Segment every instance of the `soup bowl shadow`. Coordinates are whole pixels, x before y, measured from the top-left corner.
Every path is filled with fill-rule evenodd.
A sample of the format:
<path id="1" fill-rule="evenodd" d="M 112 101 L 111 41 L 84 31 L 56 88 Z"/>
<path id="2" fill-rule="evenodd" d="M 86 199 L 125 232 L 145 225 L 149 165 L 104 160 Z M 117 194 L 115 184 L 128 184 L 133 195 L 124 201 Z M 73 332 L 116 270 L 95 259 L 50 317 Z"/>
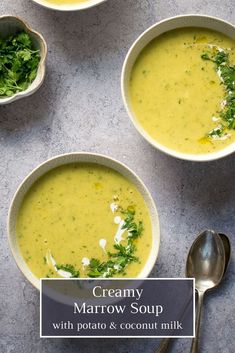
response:
<path id="1" fill-rule="evenodd" d="M 150 136 L 150 135 L 139 122 L 131 106 L 129 94 L 129 85 L 132 69 L 138 57 L 143 49 L 154 39 L 162 34 L 175 29 L 191 27 L 205 28 L 219 32 L 235 40 L 235 27 L 230 23 L 215 17 L 204 15 L 190 14 L 188 15 L 182 15 L 166 19 L 155 24 L 142 33 L 133 44 L 129 50 L 124 61 L 121 77 L 121 89 L 123 101 L 128 115 L 138 132 L 153 146 L 159 150 L 171 156 L 184 160 L 202 162 L 210 161 L 222 158 L 234 152 L 235 152 L 235 142 L 226 147 L 221 150 L 214 152 L 202 154 L 197 154 L 183 153 L 167 147 L 160 143 Z"/>
<path id="2" fill-rule="evenodd" d="M 79 152 L 60 155 L 52 158 L 41 164 L 30 173 L 23 181 L 18 188 L 13 198 L 9 209 L 7 229 L 8 231 L 8 238 L 11 251 L 18 267 L 26 278 L 38 289 L 40 289 L 40 279 L 35 276 L 30 269 L 23 257 L 21 253 L 17 239 L 17 235 L 16 226 L 18 213 L 25 195 L 34 183 L 41 177 L 54 168 L 71 163 L 92 163 L 107 167 L 119 173 L 131 182 L 137 189 L 142 196 L 148 209 L 152 228 L 152 239 L 151 250 L 146 263 L 137 278 L 144 278 L 148 277 L 154 266 L 158 256 L 160 241 L 160 230 L 158 213 L 154 202 L 147 188 L 135 173 L 125 165 L 118 161 L 109 157 L 99 154 Z"/>

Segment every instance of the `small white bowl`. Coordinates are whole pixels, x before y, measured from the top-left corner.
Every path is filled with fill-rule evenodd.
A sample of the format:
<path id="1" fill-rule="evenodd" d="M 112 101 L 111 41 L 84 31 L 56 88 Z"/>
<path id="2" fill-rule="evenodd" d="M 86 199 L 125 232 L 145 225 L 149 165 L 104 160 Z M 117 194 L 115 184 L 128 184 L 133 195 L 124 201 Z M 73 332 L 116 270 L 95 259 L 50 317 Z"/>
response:
<path id="1" fill-rule="evenodd" d="M 183 15 L 169 18 L 155 24 L 142 33 L 132 45 L 128 52 L 123 65 L 121 79 L 121 87 L 122 95 L 125 107 L 130 118 L 135 127 L 142 136 L 152 145 L 159 150 L 167 154 L 180 159 L 194 161 L 212 161 L 227 156 L 235 151 L 235 142 L 219 151 L 205 154 L 191 154 L 178 152 L 163 145 L 158 142 L 149 135 L 138 121 L 135 116 L 134 112 L 132 111 L 128 93 L 129 87 L 130 75 L 134 64 L 140 53 L 147 44 L 155 38 L 168 31 L 179 28 L 190 27 L 206 28 L 220 32 L 235 40 L 235 27 L 230 23 L 217 18 L 204 15 Z"/>
<path id="2" fill-rule="evenodd" d="M 10 97 L 0 97 L 0 105 L 8 104 L 21 98 L 27 97 L 37 91 L 43 83 L 45 75 L 45 64 L 47 52 L 47 46 L 45 41 L 42 35 L 34 30 L 24 21 L 18 17 L 9 15 L 0 16 L 0 35 L 4 37 L 22 30 L 28 33 L 30 36 L 36 49 L 39 49 L 41 58 L 38 68 L 37 75 L 33 82 L 29 86 L 27 89 L 21 92 L 17 93 Z"/>
<path id="3" fill-rule="evenodd" d="M 49 9 L 61 11 L 76 11 L 88 9 L 98 5 L 106 1 L 108 0 L 88 0 L 84 2 L 78 3 L 59 5 L 61 4 L 53 4 L 46 0 L 31 0 L 34 2 L 40 5 Z"/>
<path id="4" fill-rule="evenodd" d="M 121 174 L 135 185 L 145 201 L 149 211 L 152 227 L 152 245 L 150 254 L 148 260 L 137 278 L 147 278 L 154 266 L 158 255 L 160 243 L 160 234 L 158 213 L 154 202 L 147 188 L 135 173 L 125 165 L 114 159 L 103 155 L 81 152 L 79 153 L 71 153 L 60 155 L 48 160 L 40 165 L 27 176 L 20 185 L 14 196 L 9 209 L 8 218 L 8 238 L 10 247 L 15 260 L 19 268 L 27 279 L 38 289 L 40 289 L 40 281 L 31 271 L 22 256 L 17 241 L 16 227 L 17 217 L 23 198 L 29 189 L 35 182 L 38 179 L 43 175 L 52 169 L 65 164 L 82 162 L 99 164 L 113 169 Z"/>

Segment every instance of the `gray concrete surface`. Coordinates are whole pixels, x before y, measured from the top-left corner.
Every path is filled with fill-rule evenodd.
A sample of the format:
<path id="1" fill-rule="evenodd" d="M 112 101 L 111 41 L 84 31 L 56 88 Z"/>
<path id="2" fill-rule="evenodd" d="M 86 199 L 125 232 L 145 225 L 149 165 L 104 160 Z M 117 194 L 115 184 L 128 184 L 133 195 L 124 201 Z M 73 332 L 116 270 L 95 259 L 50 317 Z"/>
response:
<path id="1" fill-rule="evenodd" d="M 46 79 L 44 85 L 35 95 L 8 106 L 0 107 L 0 234 L 0 353 L 70 353 L 74 352 L 93 353 L 153 353 L 160 341 L 155 339 L 109 339 L 105 340 L 59 339 L 39 339 L 39 294 L 23 277 L 17 268 L 8 248 L 6 228 L 6 218 L 10 200 L 17 186 L 30 170 L 46 159 L 57 154 L 72 151 L 88 151 L 104 153 L 123 161 L 136 171 L 151 190 L 159 210 L 162 240 L 159 258 L 152 276 L 165 277 L 183 276 L 187 251 L 197 233 L 207 227 L 230 234 L 235 249 L 235 222 L 234 210 L 235 202 L 235 155 L 219 161 L 206 164 L 193 163 L 176 160 L 157 151 L 140 137 L 130 122 L 124 109 L 120 93 L 120 72 L 125 55 L 132 42 L 142 31 L 155 22 L 173 15 L 187 13 L 201 13 L 219 16 L 235 23 L 235 3 L 230 0 L 110 0 L 98 7 L 82 13 L 58 13 L 38 7 L 29 0 L 0 0 L 0 14 L 14 14 L 23 17 L 36 29 L 43 33 L 47 41 L 49 50 Z M 233 353 L 235 349 L 234 328 L 235 268 L 233 260 L 227 276 L 220 288 L 206 298 L 203 321 L 201 345 L 203 353 Z M 191 340 L 181 339 L 176 341 L 171 351 L 175 353 L 189 352 Z"/>

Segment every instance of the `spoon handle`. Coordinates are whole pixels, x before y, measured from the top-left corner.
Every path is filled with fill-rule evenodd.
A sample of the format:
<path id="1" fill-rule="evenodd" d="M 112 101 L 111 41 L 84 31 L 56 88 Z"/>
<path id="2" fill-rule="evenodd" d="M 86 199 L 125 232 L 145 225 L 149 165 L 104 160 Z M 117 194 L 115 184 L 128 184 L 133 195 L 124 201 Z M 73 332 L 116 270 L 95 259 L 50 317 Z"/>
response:
<path id="1" fill-rule="evenodd" d="M 204 296 L 204 292 L 202 292 L 198 291 L 198 295 L 197 312 L 195 328 L 195 339 L 194 337 L 192 342 L 191 349 L 191 353 L 198 353 L 199 349 L 199 339 L 200 323 L 202 311 L 203 301 Z"/>
<path id="2" fill-rule="evenodd" d="M 163 339 L 157 351 L 155 352 L 158 353 L 166 353 L 170 343 L 172 339 L 170 338 L 166 338 L 164 339 Z"/>

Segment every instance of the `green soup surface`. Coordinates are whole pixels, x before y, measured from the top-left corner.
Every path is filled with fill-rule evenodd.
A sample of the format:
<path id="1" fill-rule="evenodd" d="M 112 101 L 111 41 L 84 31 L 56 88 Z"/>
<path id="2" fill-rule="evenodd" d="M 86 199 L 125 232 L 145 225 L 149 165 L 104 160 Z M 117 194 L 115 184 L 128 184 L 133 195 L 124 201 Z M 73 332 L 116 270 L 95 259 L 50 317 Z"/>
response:
<path id="1" fill-rule="evenodd" d="M 24 198 L 18 214 L 17 227 L 18 244 L 23 257 L 32 271 L 38 278 L 46 277 L 136 277 L 144 267 L 150 253 L 152 245 L 152 233 L 150 216 L 143 197 L 134 185 L 122 175 L 112 169 L 96 164 L 76 163 L 57 167 L 40 178 L 32 186 Z M 100 262 L 95 264 L 94 260 Z"/>
<path id="2" fill-rule="evenodd" d="M 235 46 L 233 40 L 220 33 L 208 29 L 192 28 L 183 28 L 166 32 L 150 42 L 142 51 L 138 57 L 132 69 L 129 85 L 129 97 L 131 108 L 138 123 L 147 133 L 153 139 L 166 147 L 182 153 L 203 154 L 221 150 L 235 141 L 235 116 L 231 129 L 224 128 L 223 134 L 218 130 L 221 125 L 228 124 L 220 117 L 227 108 L 225 97 L 235 92 L 223 84 L 220 71 L 213 60 L 207 60 L 207 55 L 214 57 L 224 51 L 229 58 L 231 66 L 235 64 Z M 230 80 L 235 74 L 235 67 L 232 68 Z M 231 110 L 235 108 L 235 99 Z"/>

